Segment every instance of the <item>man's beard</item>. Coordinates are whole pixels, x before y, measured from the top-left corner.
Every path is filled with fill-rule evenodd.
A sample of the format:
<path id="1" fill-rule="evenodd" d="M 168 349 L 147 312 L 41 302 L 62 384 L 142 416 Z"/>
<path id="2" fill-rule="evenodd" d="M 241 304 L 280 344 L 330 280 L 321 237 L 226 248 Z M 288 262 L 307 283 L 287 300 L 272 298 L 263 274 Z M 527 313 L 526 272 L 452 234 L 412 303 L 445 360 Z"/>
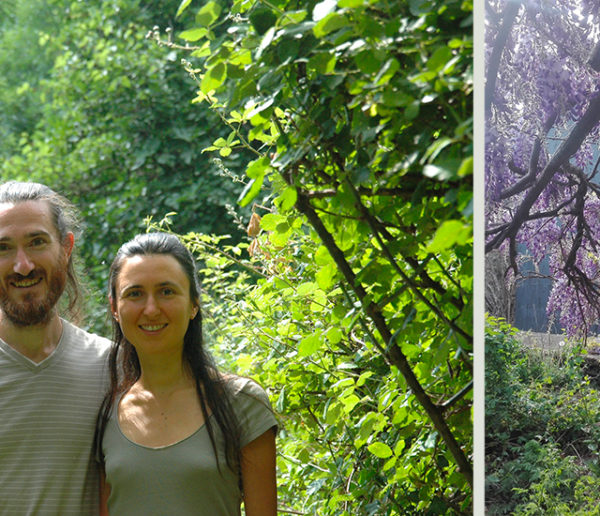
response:
<path id="1" fill-rule="evenodd" d="M 65 267 L 55 267 L 50 273 L 48 281 L 48 291 L 43 299 L 37 300 L 30 295 L 26 295 L 22 302 L 16 302 L 11 300 L 4 286 L 0 283 L 0 309 L 10 322 L 17 326 L 23 327 L 46 324 L 51 318 L 54 312 L 54 308 L 61 296 L 65 288 L 67 275 Z M 26 277 L 19 275 L 19 279 L 43 277 L 43 273 L 35 269 Z"/>

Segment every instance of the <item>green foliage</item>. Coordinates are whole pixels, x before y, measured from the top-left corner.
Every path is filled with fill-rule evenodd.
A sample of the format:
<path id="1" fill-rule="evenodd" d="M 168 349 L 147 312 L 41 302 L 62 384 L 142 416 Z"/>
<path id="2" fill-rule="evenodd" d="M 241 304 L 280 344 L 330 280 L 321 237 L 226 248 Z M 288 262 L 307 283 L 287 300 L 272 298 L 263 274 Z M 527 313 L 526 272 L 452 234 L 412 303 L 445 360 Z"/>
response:
<path id="1" fill-rule="evenodd" d="M 159 218 L 170 211 L 178 211 L 180 229 L 233 234 L 239 239 L 241 234 L 227 215 L 227 205 L 235 203 L 241 184 L 223 180 L 221 167 L 200 153 L 220 131 L 216 116 L 198 110 L 188 102 L 194 91 L 194 84 L 182 71 L 176 49 L 166 54 L 145 38 L 154 24 L 168 28 L 173 22 L 168 11 L 176 9 L 177 2 L 146 2 L 127 0 L 76 2 L 53 0 L 44 2 L 45 22 L 32 15 L 41 3 L 33 0 L 19 5 L 23 24 L 8 28 L 2 34 L 0 62 L 15 61 L 2 69 L 11 72 L 3 77 L 7 88 L 0 88 L 0 131 L 7 131 L 7 138 L 0 139 L 0 152 L 8 157 L 0 164 L 3 179 L 38 180 L 67 195 L 81 210 L 84 222 L 83 237 L 76 243 L 90 287 L 90 326 L 104 334 L 105 288 L 108 266 L 120 244 L 144 228 L 144 219 L 149 216 Z M 243 155 L 236 153 L 225 164 L 231 169 L 240 169 Z M 31 112 L 37 123 L 28 122 L 26 115 Z M 9 116 L 21 121 L 11 125 Z M 18 51 L 23 57 L 15 60 Z"/>
<path id="2" fill-rule="evenodd" d="M 101 328 L 104 277 L 117 246 L 148 224 L 168 229 L 170 214 L 201 263 L 208 339 L 225 366 L 258 379 L 268 389 L 281 420 L 278 462 L 281 505 L 303 513 L 330 515 L 469 514 L 471 502 L 472 212 L 472 74 L 471 1 L 389 3 L 363 0 L 308 2 L 209 1 L 47 0 L 57 30 L 42 25 L 32 32 L 47 50 L 43 77 L 27 90 L 16 72 L 10 74 L 2 101 L 14 111 L 22 99 L 34 115 L 19 128 L 2 118 L 2 177 L 41 180 L 72 198 L 83 210 L 85 230 L 79 245 L 83 270 L 91 279 L 93 324 Z M 252 210 L 255 223 L 246 240 L 228 219 L 245 226 Z M 40 48 L 10 40 L 33 63 Z M 241 213 L 232 213 L 226 205 L 237 197 Z"/>
<path id="3" fill-rule="evenodd" d="M 43 99 L 38 90 L 40 81 L 47 77 L 57 50 L 44 35 L 58 30 L 59 21 L 51 6 L 43 0 L 32 0 L 28 2 L 14 2 L 7 0 L 0 5 L 0 68 L 3 72 L 0 76 L 0 148 L 0 158 L 7 156 L 18 148 L 19 137 L 23 131 L 32 131 L 41 114 Z"/>
<path id="4" fill-rule="evenodd" d="M 488 514 L 540 515 L 545 514 L 598 514 L 597 499 L 599 465 L 597 455 L 600 431 L 596 425 L 600 409 L 600 393 L 585 374 L 580 349 L 576 347 L 552 355 L 542 354 L 540 350 L 524 349 L 515 336 L 515 330 L 502 321 L 489 318 L 486 332 L 486 496 Z"/>
<path id="5" fill-rule="evenodd" d="M 205 267 L 203 277 L 213 345 L 227 352 L 223 358 L 233 369 L 254 376 L 269 389 L 284 423 L 279 442 L 280 495 L 283 505 L 311 514 L 461 514 L 470 512 L 472 264 L 471 209 L 472 140 L 471 97 L 471 3 L 463 1 L 394 3 L 356 0 L 326 1 L 301 5 L 283 0 L 274 3 L 234 0 L 231 4 L 180 2 L 178 14 L 188 18 L 183 30 L 165 38 L 156 30 L 152 37 L 169 50 L 188 47 L 187 70 L 198 86 L 193 103 L 218 115 L 228 134 L 216 136 L 204 150 L 224 156 L 242 151 L 252 155 L 238 202 L 262 216 L 260 230 L 251 230 L 248 242 L 231 245 L 196 232 L 184 236 Z"/>

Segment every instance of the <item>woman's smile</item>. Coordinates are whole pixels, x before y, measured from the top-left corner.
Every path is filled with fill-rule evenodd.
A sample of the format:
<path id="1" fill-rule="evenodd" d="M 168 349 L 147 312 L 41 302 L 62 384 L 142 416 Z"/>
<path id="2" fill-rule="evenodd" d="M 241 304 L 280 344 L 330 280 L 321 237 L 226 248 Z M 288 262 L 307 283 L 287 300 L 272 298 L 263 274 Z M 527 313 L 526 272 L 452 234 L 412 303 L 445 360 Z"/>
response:
<path id="1" fill-rule="evenodd" d="M 183 269 L 176 259 L 169 255 L 136 255 L 126 259 L 119 274 L 116 291 L 116 299 L 112 300 L 113 312 L 120 324 L 124 335 L 135 348 L 140 357 L 147 353 L 154 354 L 160 352 L 182 352 L 184 338 L 191 318 L 196 314 L 197 309 L 191 299 L 189 282 Z"/>

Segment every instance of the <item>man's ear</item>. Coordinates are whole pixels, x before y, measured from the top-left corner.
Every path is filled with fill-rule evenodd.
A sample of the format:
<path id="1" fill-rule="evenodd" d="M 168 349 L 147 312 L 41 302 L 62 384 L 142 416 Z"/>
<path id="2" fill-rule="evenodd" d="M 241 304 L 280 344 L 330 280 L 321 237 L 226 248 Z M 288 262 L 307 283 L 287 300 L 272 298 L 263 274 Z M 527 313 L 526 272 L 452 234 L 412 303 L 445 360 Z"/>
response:
<path id="1" fill-rule="evenodd" d="M 67 259 L 70 258 L 73 249 L 74 243 L 74 235 L 72 232 L 68 232 L 63 242 L 63 247 L 65 251 Z"/>

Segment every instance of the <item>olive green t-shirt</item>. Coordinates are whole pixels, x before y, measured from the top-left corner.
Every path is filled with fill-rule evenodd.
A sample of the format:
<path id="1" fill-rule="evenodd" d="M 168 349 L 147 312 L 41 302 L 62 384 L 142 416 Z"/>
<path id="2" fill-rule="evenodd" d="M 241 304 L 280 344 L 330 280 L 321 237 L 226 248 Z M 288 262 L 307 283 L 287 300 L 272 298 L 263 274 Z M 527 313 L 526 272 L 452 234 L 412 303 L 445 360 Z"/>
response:
<path id="1" fill-rule="evenodd" d="M 241 495 L 237 475 L 227 467 L 224 454 L 224 441 L 217 424 L 212 420 L 219 456 L 220 474 L 208 434 L 204 425 L 190 436 L 174 444 L 157 448 L 148 447 L 134 443 L 121 432 L 116 415 L 119 400 L 117 399 L 105 431 L 102 445 L 105 462 L 106 480 L 111 489 L 107 507 L 111 516 L 236 516 L 240 515 Z M 233 392 L 232 405 L 241 426 L 241 447 L 249 443 L 277 424 L 265 391 L 253 381 L 245 378 L 233 377 L 230 384 Z"/>

